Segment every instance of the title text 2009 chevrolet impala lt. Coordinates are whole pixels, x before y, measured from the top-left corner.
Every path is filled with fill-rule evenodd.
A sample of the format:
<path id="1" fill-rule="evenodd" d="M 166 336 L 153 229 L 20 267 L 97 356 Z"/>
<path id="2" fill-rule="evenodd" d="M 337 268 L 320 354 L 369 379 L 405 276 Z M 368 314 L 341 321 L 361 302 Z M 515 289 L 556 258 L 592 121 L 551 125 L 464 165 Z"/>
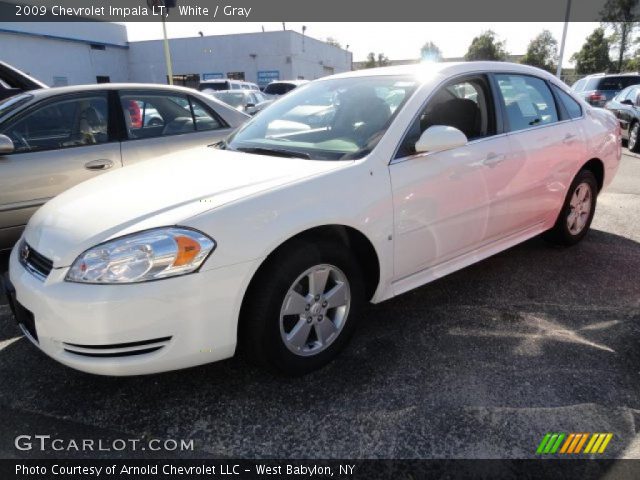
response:
<path id="1" fill-rule="evenodd" d="M 10 259 L 13 307 L 25 334 L 48 355 L 71 367 L 98 374 L 125 375 L 151 373 L 187 367 L 231 357 L 238 347 L 257 360 L 294 375 L 318 368 L 336 356 L 353 333 L 364 301 L 380 302 L 469 265 L 541 233 L 562 244 L 576 244 L 588 232 L 599 192 L 614 178 L 621 154 L 619 127 L 613 115 L 575 98 L 564 84 L 538 69 L 506 63 L 479 62 L 390 68 L 349 73 L 311 82 L 271 105 L 219 146 L 172 154 L 153 162 L 145 162 L 89 180 L 52 199 L 33 216 Z"/>

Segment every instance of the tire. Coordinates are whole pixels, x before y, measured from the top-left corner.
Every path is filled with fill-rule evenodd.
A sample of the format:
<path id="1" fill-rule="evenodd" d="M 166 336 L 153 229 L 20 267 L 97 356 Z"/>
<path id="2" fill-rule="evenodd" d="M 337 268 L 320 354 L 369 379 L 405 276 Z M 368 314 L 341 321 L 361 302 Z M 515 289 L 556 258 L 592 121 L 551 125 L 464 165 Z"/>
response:
<path id="1" fill-rule="evenodd" d="M 632 125 L 629 132 L 629 137 L 627 145 L 629 150 L 635 153 L 640 152 L 640 122 L 635 121 Z"/>
<path id="2" fill-rule="evenodd" d="M 545 238 L 553 243 L 569 246 L 577 244 L 587 233 L 590 227 L 595 211 L 598 191 L 597 180 L 592 172 L 588 170 L 581 170 L 574 179 L 569 189 L 561 211 L 553 228 L 545 233 Z"/>
<path id="3" fill-rule="evenodd" d="M 316 242 L 295 240 L 272 257 L 261 268 L 251 283 L 242 309 L 239 336 L 240 351 L 255 363 L 292 376 L 302 375 L 322 367 L 331 361 L 345 347 L 354 331 L 365 300 L 365 289 L 360 268 L 351 252 L 344 244 L 322 239 Z M 327 279 L 324 288 L 312 287 L 311 276 L 318 279 L 316 285 L 321 285 L 323 277 Z"/>

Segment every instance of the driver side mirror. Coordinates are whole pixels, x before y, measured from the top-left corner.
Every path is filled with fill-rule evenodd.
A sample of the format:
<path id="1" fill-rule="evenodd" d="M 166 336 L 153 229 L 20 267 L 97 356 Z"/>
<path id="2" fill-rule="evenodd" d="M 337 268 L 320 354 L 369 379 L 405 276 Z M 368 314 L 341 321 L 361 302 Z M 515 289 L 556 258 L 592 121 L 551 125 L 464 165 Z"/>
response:
<path id="1" fill-rule="evenodd" d="M 628 99 L 625 99 L 620 102 L 620 103 L 626 105 L 633 106 L 633 104 L 632 100 Z"/>
<path id="2" fill-rule="evenodd" d="M 0 155 L 9 154 L 14 152 L 15 151 L 15 147 L 13 142 L 8 136 L 0 134 Z"/>
<path id="3" fill-rule="evenodd" d="M 426 129 L 421 135 L 415 146 L 416 153 L 433 152 L 438 152 L 466 145 L 468 140 L 463 132 L 454 127 L 439 125 L 435 125 Z"/>

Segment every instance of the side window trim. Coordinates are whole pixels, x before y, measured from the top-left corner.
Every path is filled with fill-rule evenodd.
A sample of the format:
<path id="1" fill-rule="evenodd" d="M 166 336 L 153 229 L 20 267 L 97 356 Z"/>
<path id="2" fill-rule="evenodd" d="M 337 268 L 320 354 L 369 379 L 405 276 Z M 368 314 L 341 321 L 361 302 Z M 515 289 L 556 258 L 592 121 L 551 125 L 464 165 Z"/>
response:
<path id="1" fill-rule="evenodd" d="M 230 128 L 230 125 L 216 112 L 211 108 L 202 100 L 201 100 L 194 95 L 188 94 L 188 100 L 191 107 L 193 116 L 194 124 L 196 124 L 195 119 L 195 113 L 193 110 L 193 102 L 195 101 L 198 106 L 203 109 L 217 121 L 220 125 L 219 129 L 223 129 Z M 196 131 L 198 131 L 197 128 L 196 126 Z"/>
<path id="2" fill-rule="evenodd" d="M 508 132 L 508 124 L 507 113 L 502 101 L 500 101 L 501 95 L 497 80 L 493 72 L 490 72 L 486 74 L 489 84 L 495 113 L 496 129 L 496 135 L 500 135 Z"/>
<path id="3" fill-rule="evenodd" d="M 568 121 L 572 120 L 572 119 L 557 91 L 558 87 L 551 82 L 547 81 L 548 86 L 554 99 L 558 113 L 559 121 Z"/>
<path id="4" fill-rule="evenodd" d="M 566 117 L 562 121 L 570 121 L 579 119 L 584 117 L 584 109 L 582 105 L 570 94 L 560 87 L 552 82 L 549 82 L 552 93 L 556 99 L 556 101 L 559 105 L 561 110 Z M 561 97 L 559 92 L 562 92 L 575 102 L 580 110 L 580 115 L 576 117 L 572 117 L 565 104 Z"/>

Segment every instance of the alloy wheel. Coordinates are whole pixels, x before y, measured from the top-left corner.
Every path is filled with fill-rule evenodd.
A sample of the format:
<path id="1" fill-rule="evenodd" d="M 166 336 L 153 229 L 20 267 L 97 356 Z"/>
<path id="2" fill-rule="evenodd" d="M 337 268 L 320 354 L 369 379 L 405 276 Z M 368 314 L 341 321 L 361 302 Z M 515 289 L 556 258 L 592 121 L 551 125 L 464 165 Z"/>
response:
<path id="1" fill-rule="evenodd" d="M 629 149 L 632 150 L 634 149 L 638 140 L 638 135 L 640 128 L 640 124 L 636 123 L 635 123 L 629 135 L 628 146 Z"/>
<path id="2" fill-rule="evenodd" d="M 325 350 L 337 339 L 346 322 L 351 303 L 351 293 L 349 283 L 346 276 L 338 267 L 327 264 L 322 264 L 311 267 L 301 274 L 290 287 L 284 299 L 280 313 L 280 331 L 282 340 L 288 349 L 296 355 L 305 356 L 313 356 Z"/>
<path id="3" fill-rule="evenodd" d="M 576 187 L 570 201 L 570 210 L 567 219 L 567 228 L 572 235 L 579 235 L 584 229 L 590 217 L 592 204 L 592 193 L 590 185 L 585 182 L 582 182 Z"/>

